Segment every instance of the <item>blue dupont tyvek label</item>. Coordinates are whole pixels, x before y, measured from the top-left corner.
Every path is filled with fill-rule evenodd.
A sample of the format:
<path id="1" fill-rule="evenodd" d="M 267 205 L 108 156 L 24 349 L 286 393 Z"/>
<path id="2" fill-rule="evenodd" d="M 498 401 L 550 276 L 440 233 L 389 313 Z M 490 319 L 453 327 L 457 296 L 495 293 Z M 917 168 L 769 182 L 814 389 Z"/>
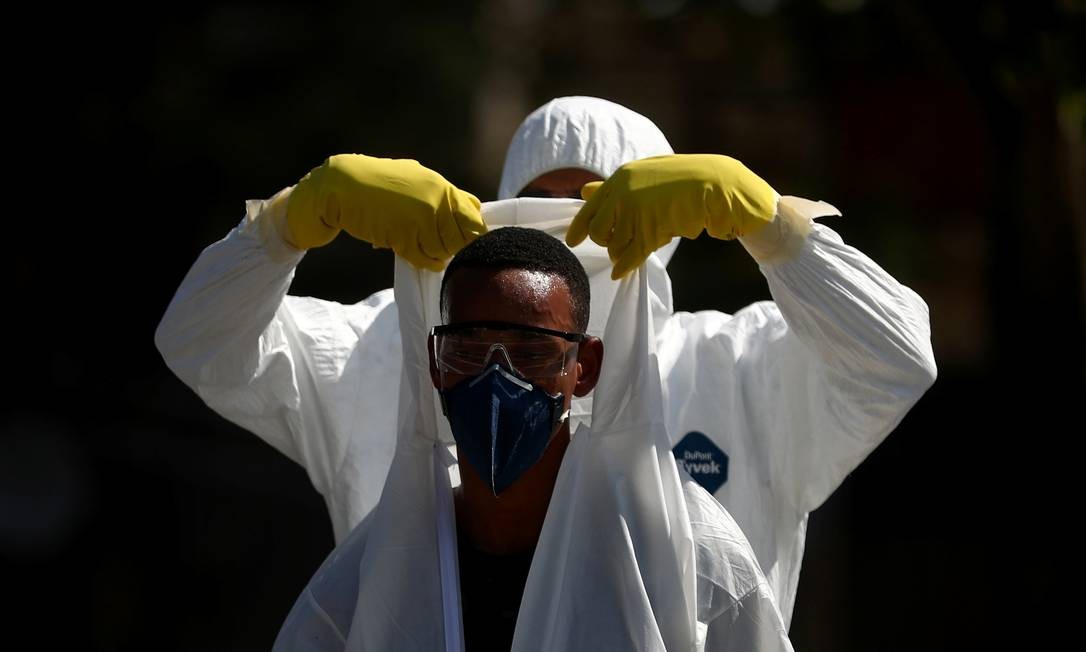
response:
<path id="1" fill-rule="evenodd" d="M 691 431 L 681 439 L 679 443 L 674 446 L 673 452 L 677 465 L 688 473 L 697 482 L 710 493 L 714 493 L 727 481 L 728 469 L 728 456 L 703 433 L 696 431 Z"/>

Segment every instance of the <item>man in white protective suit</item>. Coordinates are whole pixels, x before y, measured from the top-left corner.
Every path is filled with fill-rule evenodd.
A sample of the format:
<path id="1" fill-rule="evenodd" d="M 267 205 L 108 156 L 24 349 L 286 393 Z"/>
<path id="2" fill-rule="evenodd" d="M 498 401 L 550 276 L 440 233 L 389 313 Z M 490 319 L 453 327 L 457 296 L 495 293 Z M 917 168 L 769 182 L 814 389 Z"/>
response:
<path id="1" fill-rule="evenodd" d="M 704 489 L 678 472 L 660 416 L 663 398 L 655 357 L 648 269 L 663 270 L 655 259 L 620 283 L 611 280 L 608 254 L 589 242 L 570 250 L 550 233 L 564 234 L 580 201 L 516 199 L 482 205 L 490 231 L 461 249 L 442 276 L 398 262 L 395 286 L 404 355 L 397 448 L 379 504 L 331 554 L 296 601 L 275 642 L 278 650 L 791 650 L 784 623 L 750 545 L 729 515 Z M 582 423 L 572 438 L 568 417 L 573 401 L 594 392 L 591 426 Z M 448 471 L 452 462 L 437 423 L 449 424 L 461 481 L 454 489 Z M 601 338 L 590 335 L 590 314 L 607 315 Z"/>
<path id="2" fill-rule="evenodd" d="M 522 196 L 566 197 L 589 196 L 575 218 L 551 230 L 572 244 L 605 246 L 616 277 L 644 279 L 653 338 L 651 358 L 659 374 L 662 424 L 680 464 L 724 505 L 746 533 L 787 624 L 790 620 L 802 557 L 807 517 L 893 428 L 936 378 L 925 302 L 814 218 L 839 213 L 829 204 L 782 196 L 732 158 L 704 155 L 676 155 L 650 120 L 612 103 L 592 98 L 559 98 L 531 113 L 515 134 L 504 167 L 498 199 Z M 475 199 L 414 162 L 334 158 L 293 187 L 264 202 L 249 202 L 246 219 L 225 238 L 203 252 L 180 287 L 156 334 L 156 343 L 171 369 L 219 413 L 258 435 L 304 466 L 328 505 L 338 543 L 375 509 L 399 445 L 394 434 L 402 423 L 404 385 L 397 381 L 406 369 L 400 297 L 388 289 L 352 306 L 286 295 L 294 269 L 308 249 L 328 242 L 342 229 L 374 245 L 390 247 L 417 269 L 437 270 L 464 244 L 486 230 Z M 738 238 L 766 276 L 774 301 L 754 304 L 734 314 L 673 312 L 666 266 L 679 237 L 695 237 L 703 231 L 722 239 Z M 593 309 L 586 332 L 602 336 L 617 289 L 586 263 L 592 281 Z M 595 422 L 594 393 L 571 402 L 572 424 Z M 419 302 L 430 315 L 437 297 L 430 280 Z M 438 442 L 453 441 L 444 418 L 434 420 Z M 391 201 L 389 188 L 409 188 L 410 200 Z M 353 190 L 320 194 L 314 189 L 354 183 Z M 357 203 L 327 202 L 354 193 Z"/>

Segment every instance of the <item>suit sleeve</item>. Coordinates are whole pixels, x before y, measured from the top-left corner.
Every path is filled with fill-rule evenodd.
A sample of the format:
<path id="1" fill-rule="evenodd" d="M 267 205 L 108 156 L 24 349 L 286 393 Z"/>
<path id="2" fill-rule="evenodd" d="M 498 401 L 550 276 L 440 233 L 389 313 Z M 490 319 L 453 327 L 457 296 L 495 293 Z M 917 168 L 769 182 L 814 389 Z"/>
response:
<path id="1" fill-rule="evenodd" d="M 155 332 L 155 343 L 169 368 L 210 407 L 225 418 L 255 434 L 304 467 L 317 490 L 327 495 L 346 452 L 352 423 L 359 419 L 358 401 L 350 400 L 356 388 L 344 373 L 348 361 L 374 322 L 396 318 L 390 289 L 352 306 L 310 298 L 286 296 L 302 252 L 281 245 L 269 246 L 261 216 L 267 210 L 285 210 L 284 191 L 271 200 L 249 203 L 246 218 L 224 238 L 205 249 L 185 276 Z M 392 337 L 389 348 L 398 348 L 398 339 Z M 396 332 L 393 323 L 383 331 Z"/>
<path id="2" fill-rule="evenodd" d="M 781 616 L 773 599 L 768 585 L 764 581 L 733 603 L 729 609 L 712 619 L 707 625 L 704 648 L 705 652 L 725 652 L 733 650 L 748 650 L 752 652 L 791 652 L 793 649 Z"/>
<path id="3" fill-rule="evenodd" d="M 727 426 L 749 438 L 743 443 L 768 471 L 768 481 L 802 514 L 817 508 L 875 447 L 879 445 L 935 380 L 936 368 L 931 346 L 928 307 L 922 299 L 826 226 L 815 223 L 794 256 L 780 262 L 759 263 L 774 301 L 755 303 L 732 316 L 719 313 L 676 314 L 665 328 L 662 349 L 675 378 L 671 383 L 672 410 L 697 409 L 691 401 L 705 402 L 711 394 Z M 814 211 L 829 205 L 798 200 L 791 209 Z"/>
<path id="4" fill-rule="evenodd" d="M 711 495 L 682 471 L 683 485 L 694 543 L 697 574 L 697 611 L 699 649 L 710 651 L 749 650 L 757 652 L 782 652 L 792 650 L 783 618 L 749 542 L 735 520 Z"/>

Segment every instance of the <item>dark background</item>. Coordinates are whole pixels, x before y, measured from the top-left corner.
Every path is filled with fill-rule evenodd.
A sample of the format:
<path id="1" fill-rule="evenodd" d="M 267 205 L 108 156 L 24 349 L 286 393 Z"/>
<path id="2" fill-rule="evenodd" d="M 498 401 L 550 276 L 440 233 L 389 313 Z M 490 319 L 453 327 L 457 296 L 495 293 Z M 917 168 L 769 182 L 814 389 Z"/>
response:
<path id="1" fill-rule="evenodd" d="M 217 417 L 168 372 L 153 346 L 152 333 L 179 281 L 203 247 L 225 235 L 244 215 L 244 199 L 269 197 L 335 152 L 416 158 L 482 199 L 493 199 L 508 138 L 526 113 L 554 96 L 586 93 L 618 101 L 654 119 L 679 152 L 724 152 L 742 160 L 782 193 L 830 201 L 845 213 L 824 222 L 924 297 L 930 306 L 939 380 L 894 433 L 812 517 L 791 638 L 798 650 L 1047 649 L 1078 631 L 1072 615 L 1083 545 L 1070 532 L 1082 517 L 1079 456 L 1086 363 L 1083 310 L 1086 298 L 1086 97 L 1083 2 L 1072 0 L 1009 3 L 852 0 L 596 0 L 496 0 L 478 3 L 168 3 L 138 8 L 20 6 L 6 20 L 8 161 L 4 239 L 15 276 L 4 321 L 9 365 L 0 431 L 0 581 L 7 599 L 0 648 L 17 649 L 16 641 L 84 649 L 267 650 L 295 597 L 333 543 L 325 508 L 303 472 L 254 437 Z M 769 294 L 755 265 L 738 245 L 704 238 L 682 243 L 671 265 L 677 308 L 733 311 Z M 292 293 L 353 302 L 391 284 L 391 255 L 343 236 L 302 263 Z"/>

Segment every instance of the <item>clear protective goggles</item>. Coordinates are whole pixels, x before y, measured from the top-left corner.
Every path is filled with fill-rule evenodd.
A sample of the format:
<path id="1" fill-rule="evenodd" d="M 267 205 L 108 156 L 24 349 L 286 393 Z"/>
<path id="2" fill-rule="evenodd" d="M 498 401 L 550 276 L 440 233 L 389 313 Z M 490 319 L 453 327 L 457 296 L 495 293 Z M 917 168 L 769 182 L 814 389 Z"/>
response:
<path id="1" fill-rule="evenodd" d="M 480 375 L 491 365 L 497 363 L 527 379 L 544 380 L 565 376 L 570 372 L 571 362 L 577 358 L 578 345 L 588 337 L 584 334 L 496 321 L 473 321 L 437 326 L 432 330 L 435 359 L 442 375 L 449 373 L 467 376 Z"/>

